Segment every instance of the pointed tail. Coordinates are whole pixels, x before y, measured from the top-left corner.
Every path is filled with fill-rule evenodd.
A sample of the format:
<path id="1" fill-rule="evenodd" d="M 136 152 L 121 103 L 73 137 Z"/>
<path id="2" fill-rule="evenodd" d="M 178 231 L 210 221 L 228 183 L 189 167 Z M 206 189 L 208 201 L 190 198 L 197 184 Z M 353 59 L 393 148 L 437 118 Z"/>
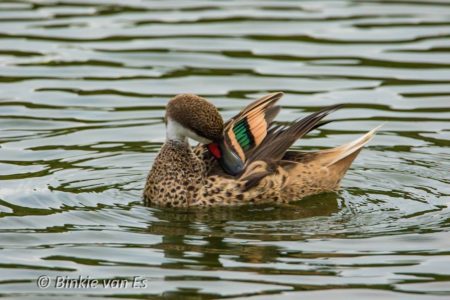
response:
<path id="1" fill-rule="evenodd" d="M 327 150 L 320 151 L 321 160 L 325 163 L 323 164 L 328 167 L 333 165 L 341 161 L 355 153 L 360 151 L 362 147 L 368 143 L 373 137 L 375 133 L 382 125 L 380 125 L 375 128 L 371 130 L 359 138 L 353 141 L 335 148 Z M 352 160 L 351 158 L 350 164 L 356 156 L 355 154 Z"/>
<path id="2" fill-rule="evenodd" d="M 319 151 L 314 153 L 315 160 L 316 160 L 323 166 L 329 169 L 331 172 L 336 174 L 338 178 L 342 178 L 348 169 L 363 147 L 365 145 L 372 139 L 375 133 L 382 125 L 380 125 L 365 134 L 359 138 L 353 141 L 340 146 L 335 148 Z"/>

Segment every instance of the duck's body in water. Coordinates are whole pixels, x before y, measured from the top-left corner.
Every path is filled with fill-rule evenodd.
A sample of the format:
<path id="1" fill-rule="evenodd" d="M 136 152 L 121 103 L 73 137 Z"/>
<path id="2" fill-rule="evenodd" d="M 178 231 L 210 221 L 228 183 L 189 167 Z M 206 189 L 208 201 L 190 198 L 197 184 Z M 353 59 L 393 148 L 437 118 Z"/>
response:
<path id="1" fill-rule="evenodd" d="M 318 193 L 337 190 L 343 176 L 364 145 L 371 139 L 376 129 L 371 131 L 354 141 L 336 148 L 313 152 L 287 151 L 295 141 L 322 124 L 320 120 L 340 106 L 331 106 L 286 126 L 271 123 L 280 109 L 275 104 L 281 97 L 283 93 L 275 93 L 266 96 L 251 104 L 224 125 L 220 115 L 215 107 L 204 99 L 195 95 L 187 94 L 178 95 L 168 103 L 166 113 L 167 140 L 161 149 L 148 176 L 144 192 L 144 198 L 147 203 L 170 207 L 242 205 L 252 203 L 285 203 Z M 201 143 L 192 149 L 187 141 L 189 137 Z"/>

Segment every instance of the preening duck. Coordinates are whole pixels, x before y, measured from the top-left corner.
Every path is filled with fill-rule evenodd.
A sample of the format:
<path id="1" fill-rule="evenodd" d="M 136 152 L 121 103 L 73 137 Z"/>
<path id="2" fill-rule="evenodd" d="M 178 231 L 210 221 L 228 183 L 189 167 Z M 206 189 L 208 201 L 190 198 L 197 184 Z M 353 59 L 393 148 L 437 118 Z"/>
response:
<path id="1" fill-rule="evenodd" d="M 275 104 L 284 94 L 279 92 L 267 95 L 250 104 L 234 117 L 225 123 L 215 106 L 203 98 L 193 94 L 180 94 L 168 102 L 165 115 L 166 131 L 166 140 L 154 162 L 147 179 L 143 195 L 146 203 L 169 207 L 197 207 L 224 206 L 266 203 L 285 203 L 299 200 L 305 196 L 337 190 L 340 182 L 347 170 L 362 148 L 373 136 L 377 128 L 373 129 L 354 141 L 335 148 L 311 152 L 288 150 L 291 145 L 310 131 L 326 123 L 322 119 L 340 107 L 340 105 L 329 106 L 287 125 L 276 124 L 273 121 L 281 108 Z M 192 148 L 188 142 L 189 138 L 200 143 Z"/>

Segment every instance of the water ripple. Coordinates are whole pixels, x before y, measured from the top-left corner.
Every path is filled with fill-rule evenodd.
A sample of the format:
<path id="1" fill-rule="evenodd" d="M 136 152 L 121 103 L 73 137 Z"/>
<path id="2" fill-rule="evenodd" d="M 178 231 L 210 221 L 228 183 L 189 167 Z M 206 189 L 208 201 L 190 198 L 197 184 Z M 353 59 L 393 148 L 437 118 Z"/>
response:
<path id="1" fill-rule="evenodd" d="M 449 251 L 450 197 L 449 164 L 450 26 L 449 1 L 220 1 L 64 1 L 10 0 L 0 3 L 0 267 L 0 295 L 23 299 L 98 296 L 213 299 L 237 297 L 255 299 L 297 298 L 320 299 L 338 298 L 446 299 L 450 294 Z M 384 122 L 382 130 L 357 159 L 343 181 L 341 192 L 314 196 L 290 205 L 183 211 L 143 207 L 140 194 L 148 171 L 165 137 L 163 117 L 165 104 L 175 93 L 194 92 L 209 98 L 227 119 L 262 93 L 283 90 L 281 123 L 328 105 L 345 103 L 345 107 L 333 115 L 334 121 L 295 144 L 298 149 L 321 149 L 342 144 Z M 149 285 L 144 289 L 38 289 L 36 279 L 41 276 L 88 276 L 97 279 L 147 277 Z"/>

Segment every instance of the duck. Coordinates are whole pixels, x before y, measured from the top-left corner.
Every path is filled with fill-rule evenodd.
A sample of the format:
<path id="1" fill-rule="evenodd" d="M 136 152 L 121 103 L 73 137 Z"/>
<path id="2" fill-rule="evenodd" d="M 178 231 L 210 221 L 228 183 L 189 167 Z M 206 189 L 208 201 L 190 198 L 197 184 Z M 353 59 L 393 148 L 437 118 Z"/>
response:
<path id="1" fill-rule="evenodd" d="M 287 124 L 279 123 L 273 121 L 281 109 L 277 102 L 283 97 L 283 92 L 276 92 L 264 96 L 251 103 L 225 123 L 217 108 L 210 102 L 204 98 L 194 94 L 178 94 L 168 102 L 164 119 L 166 130 L 166 138 L 148 174 L 143 192 L 144 202 L 148 205 L 179 208 L 252 205 L 259 204 L 287 204 L 315 194 L 337 191 L 346 172 L 363 147 L 372 139 L 378 127 L 371 130 L 355 140 L 334 148 L 315 151 L 301 151 L 290 149 L 293 144 L 310 132 L 331 121 L 322 121 L 326 116 L 342 107 L 342 105 L 329 106 Z M 194 146 L 190 146 L 189 139 L 199 143 Z"/>

